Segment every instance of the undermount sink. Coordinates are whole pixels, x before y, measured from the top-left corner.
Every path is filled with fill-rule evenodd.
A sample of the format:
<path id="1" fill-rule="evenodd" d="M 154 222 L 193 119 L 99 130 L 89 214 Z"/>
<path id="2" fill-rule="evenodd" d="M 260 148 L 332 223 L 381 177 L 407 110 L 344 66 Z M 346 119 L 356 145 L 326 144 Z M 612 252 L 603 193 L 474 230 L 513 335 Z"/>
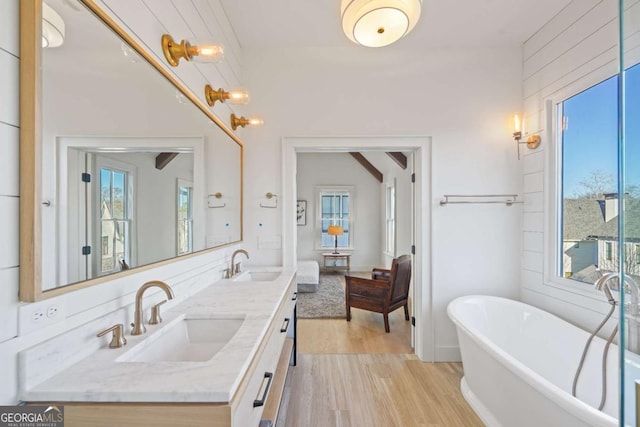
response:
<path id="1" fill-rule="evenodd" d="M 159 362 L 163 361 L 184 362 L 200 362 L 209 360 L 225 346 L 234 336 L 244 321 L 244 315 L 233 318 L 199 318 L 187 317 L 175 320 L 147 339 L 151 342 L 139 344 L 139 348 L 135 348 L 121 356 L 117 362 Z"/>
<path id="2" fill-rule="evenodd" d="M 234 278 L 234 280 L 239 281 L 272 281 L 278 278 L 282 273 L 278 271 L 248 271 L 241 273 Z"/>

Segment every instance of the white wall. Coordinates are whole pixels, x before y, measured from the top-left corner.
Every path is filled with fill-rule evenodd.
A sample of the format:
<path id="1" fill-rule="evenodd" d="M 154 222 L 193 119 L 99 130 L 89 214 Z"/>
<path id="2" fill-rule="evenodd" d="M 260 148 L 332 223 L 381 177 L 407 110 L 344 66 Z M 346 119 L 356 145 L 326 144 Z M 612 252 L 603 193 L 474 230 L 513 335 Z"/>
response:
<path id="1" fill-rule="evenodd" d="M 252 90 L 251 111 L 264 115 L 265 124 L 262 128 L 248 129 L 243 134 L 247 145 L 246 168 L 246 245 L 250 252 L 255 252 L 262 264 L 279 264 L 282 260 L 280 251 L 256 252 L 257 237 L 260 233 L 281 236 L 281 212 L 259 212 L 255 203 L 265 191 L 279 192 L 282 187 L 281 138 L 285 136 L 406 135 L 425 135 L 433 138 L 431 185 L 435 199 L 423 209 L 433 210 L 432 276 L 421 284 L 433 308 L 434 318 L 425 320 L 424 327 L 435 329 L 438 360 L 458 358 L 456 331 L 446 315 L 446 305 L 458 295 L 481 293 L 517 297 L 519 293 L 520 249 L 520 207 L 476 206 L 440 207 L 437 203 L 443 194 L 521 193 L 521 164 L 517 160 L 508 120 L 521 103 L 522 82 L 521 52 L 520 48 L 493 48 L 466 50 L 426 50 L 420 53 L 399 50 L 365 49 L 354 45 L 348 48 L 266 49 L 245 51 L 244 81 Z"/>
<path id="2" fill-rule="evenodd" d="M 389 182 L 395 182 L 396 204 L 396 236 L 395 251 L 396 257 L 402 255 L 411 253 L 411 247 L 414 243 L 413 238 L 412 214 L 413 206 L 413 185 L 411 182 L 411 176 L 413 168 L 413 158 L 414 154 L 410 153 L 407 157 L 407 168 L 403 169 L 389 156 L 383 152 L 367 152 L 366 157 L 383 175 L 384 183 L 380 189 L 381 193 L 380 206 L 380 224 L 382 248 L 380 260 L 380 265 L 386 268 L 390 267 L 394 257 L 384 253 L 384 244 L 386 229 L 386 207 L 385 203 L 386 197 L 385 190 L 386 192 L 385 184 Z"/>
<path id="3" fill-rule="evenodd" d="M 0 234 L 4 237 L 0 249 L 0 343 L 17 336 L 17 309 L 19 284 L 18 263 L 19 237 L 18 233 L 19 217 L 19 81 L 19 0 L 0 1 L 0 93 L 4 94 L 0 98 Z M 5 377 L 1 369 L 0 376 Z"/>
<path id="4" fill-rule="evenodd" d="M 549 276 L 553 275 L 552 259 L 553 245 L 545 224 L 553 224 L 553 213 L 546 202 L 553 198 L 551 184 L 554 178 L 551 174 L 552 155 L 551 142 L 554 135 L 546 116 L 545 101 L 549 100 L 555 104 L 617 73 L 618 67 L 617 57 L 618 39 L 617 0 L 574 0 L 523 45 L 524 65 L 523 79 L 524 111 L 530 130 L 541 134 L 543 139 L 539 148 L 534 151 L 526 151 L 524 158 L 523 180 L 525 201 L 523 219 L 522 300 L 545 309 L 586 329 L 592 329 L 599 323 L 609 307 L 602 294 L 593 291 L 592 286 L 577 284 L 573 286 L 554 285 L 545 274 L 545 262 Z M 630 61 L 627 65 L 637 62 L 639 44 L 637 40 L 638 18 L 640 4 L 636 0 L 627 2 L 626 37 L 636 33 L 635 38 L 629 38 L 626 48 Z"/>
<path id="5" fill-rule="evenodd" d="M 307 200 L 307 226 L 297 226 L 297 254 L 299 260 L 316 259 L 322 267 L 322 258 L 320 254 L 328 251 L 316 249 L 319 226 L 316 220 L 318 207 L 317 186 L 354 186 L 354 195 L 350 206 L 353 216 L 353 251 L 344 251 L 351 253 L 351 271 L 368 271 L 379 264 L 380 252 L 382 248 L 382 238 L 379 227 L 380 217 L 379 207 L 382 202 L 380 198 L 380 183 L 348 153 L 299 153 L 297 159 L 297 199 Z"/>

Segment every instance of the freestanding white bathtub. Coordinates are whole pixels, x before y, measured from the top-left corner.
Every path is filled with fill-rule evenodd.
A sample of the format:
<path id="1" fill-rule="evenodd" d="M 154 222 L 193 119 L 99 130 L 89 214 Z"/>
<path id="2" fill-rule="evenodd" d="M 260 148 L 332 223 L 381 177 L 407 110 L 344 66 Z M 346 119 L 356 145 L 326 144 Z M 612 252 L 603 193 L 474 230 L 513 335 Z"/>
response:
<path id="1" fill-rule="evenodd" d="M 610 345 L 607 363 L 607 400 L 602 412 L 598 410 L 601 391 L 601 359 L 605 341 L 597 337 L 593 340 L 578 383 L 576 398 L 571 395 L 572 381 L 589 333 L 547 312 L 513 300 L 488 296 L 469 296 L 456 299 L 448 305 L 448 315 L 456 325 L 464 369 L 461 389 L 464 397 L 487 426 L 524 427 L 618 426 L 618 345 Z"/>

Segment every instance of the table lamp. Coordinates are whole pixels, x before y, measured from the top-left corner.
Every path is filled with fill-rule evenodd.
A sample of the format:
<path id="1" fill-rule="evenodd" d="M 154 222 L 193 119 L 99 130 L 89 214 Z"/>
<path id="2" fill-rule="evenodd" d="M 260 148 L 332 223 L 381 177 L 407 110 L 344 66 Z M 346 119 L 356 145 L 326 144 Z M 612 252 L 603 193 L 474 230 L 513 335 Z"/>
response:
<path id="1" fill-rule="evenodd" d="M 339 235 L 343 235 L 344 231 L 342 226 L 332 225 L 331 224 L 328 228 L 328 234 L 334 236 L 335 236 L 335 245 L 333 254 L 337 254 L 339 253 L 337 249 L 337 240 Z"/>

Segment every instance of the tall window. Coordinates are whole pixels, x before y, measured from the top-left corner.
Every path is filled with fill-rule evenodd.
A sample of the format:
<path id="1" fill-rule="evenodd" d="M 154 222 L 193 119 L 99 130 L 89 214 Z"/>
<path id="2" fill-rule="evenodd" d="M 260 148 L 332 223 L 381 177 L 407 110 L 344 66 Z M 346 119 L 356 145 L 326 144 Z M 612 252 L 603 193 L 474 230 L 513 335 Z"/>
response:
<path id="1" fill-rule="evenodd" d="M 177 255 L 189 253 L 193 251 L 193 214 L 192 210 L 193 202 L 193 183 L 179 179 L 178 181 L 177 202 Z"/>
<path id="2" fill-rule="evenodd" d="M 121 270 L 121 260 L 129 263 L 130 243 L 130 211 L 128 190 L 129 186 L 129 176 L 127 172 L 105 167 L 100 167 L 100 194 L 99 201 L 100 223 L 100 233 L 99 274 L 107 274 Z"/>
<path id="3" fill-rule="evenodd" d="M 333 189 L 319 189 L 320 248 L 333 248 L 335 244 L 335 236 L 329 235 L 328 230 L 330 225 L 335 225 L 343 227 L 343 234 L 337 237 L 337 244 L 338 248 L 350 248 L 352 244 L 351 230 L 352 220 L 351 216 L 352 194 L 351 190 Z"/>
<path id="4" fill-rule="evenodd" d="M 395 213 L 396 209 L 395 190 L 395 183 L 388 183 L 385 188 L 385 215 L 386 219 L 385 226 L 385 252 L 391 256 L 395 256 Z"/>
<path id="5" fill-rule="evenodd" d="M 619 197 L 623 198 L 626 218 L 638 217 L 640 212 L 640 169 L 627 165 L 625 194 L 618 194 L 618 76 L 614 76 L 562 102 L 557 105 L 557 125 L 560 186 L 557 191 L 558 216 L 557 255 L 556 263 L 558 276 L 593 284 L 601 274 L 621 269 L 616 246 L 612 242 L 618 238 Z M 626 274 L 640 275 L 640 267 L 634 258 L 634 246 L 640 237 L 636 227 L 630 227 L 628 221 L 623 251 Z M 640 106 L 640 94 L 628 91 L 625 95 L 627 106 Z M 626 136 L 640 134 L 640 122 L 627 121 Z M 629 81 L 640 79 L 640 65 L 624 71 Z M 628 144 L 625 148 L 627 159 L 639 150 L 638 145 Z"/>

